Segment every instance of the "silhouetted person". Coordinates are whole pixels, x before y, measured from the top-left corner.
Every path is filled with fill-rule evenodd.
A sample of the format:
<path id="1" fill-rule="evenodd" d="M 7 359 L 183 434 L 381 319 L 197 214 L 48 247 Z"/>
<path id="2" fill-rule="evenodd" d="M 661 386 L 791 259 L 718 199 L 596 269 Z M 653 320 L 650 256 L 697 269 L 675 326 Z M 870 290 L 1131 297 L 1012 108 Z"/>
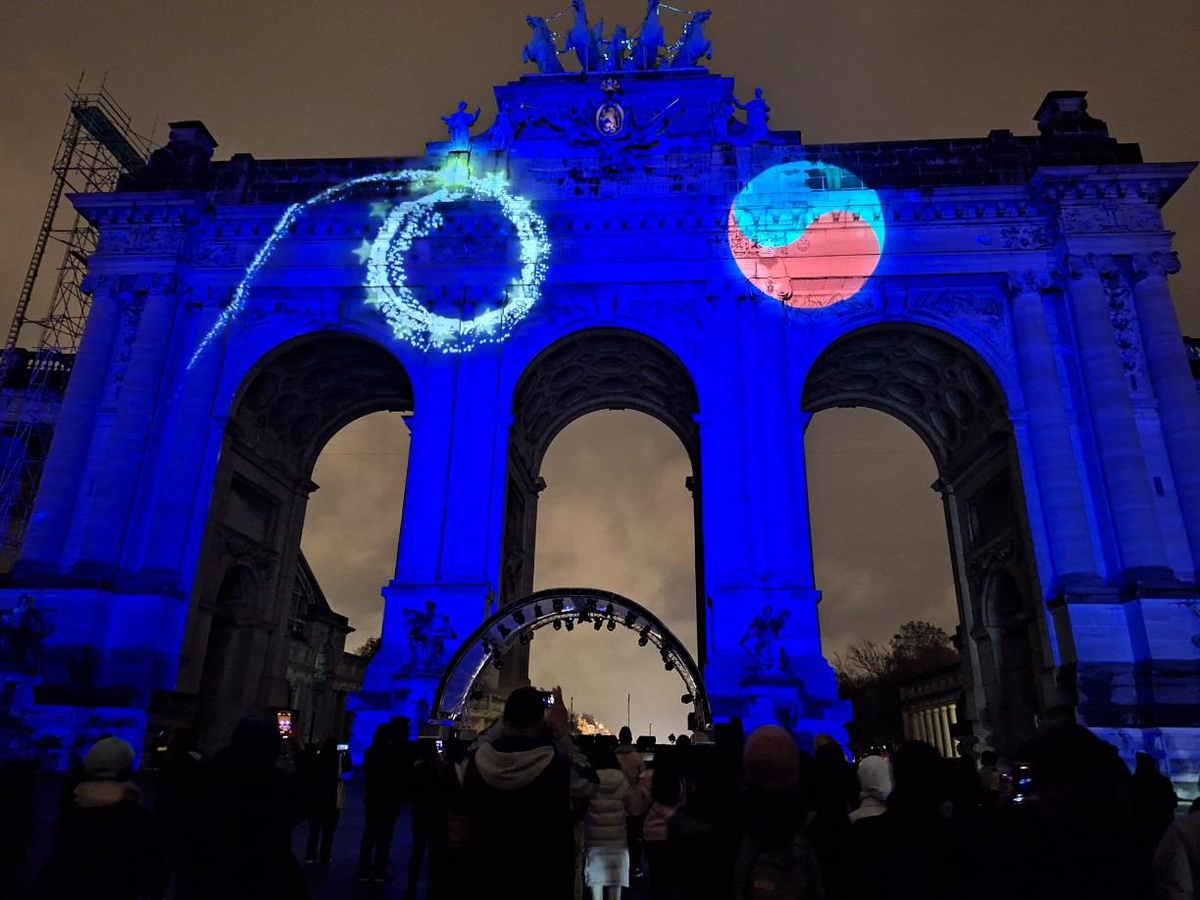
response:
<path id="1" fill-rule="evenodd" d="M 979 778 L 984 806 L 995 808 L 999 803 L 1002 774 L 998 765 L 998 756 L 994 750 L 984 750 L 980 756 Z"/>
<path id="2" fill-rule="evenodd" d="M 1153 872 L 1154 900 L 1193 900 L 1200 895 L 1200 814 L 1193 812 L 1186 817 L 1171 824 L 1160 841 L 1153 858 Z"/>
<path id="3" fill-rule="evenodd" d="M 383 724 L 376 728 L 371 745 L 365 751 L 362 764 L 363 786 L 364 822 L 357 868 L 358 882 L 387 882 L 391 847 L 396 822 L 406 797 L 409 774 L 406 770 L 407 764 L 391 725 Z"/>
<path id="4" fill-rule="evenodd" d="M 35 809 L 34 792 L 38 767 L 35 759 L 13 759 L 0 764 L 0 796 L 3 800 L 3 810 L 0 814 L 0 884 L 8 886 L 15 896 L 21 896 L 30 888 L 32 875 L 28 863 L 28 849 L 35 831 Z"/>
<path id="5" fill-rule="evenodd" d="M 619 765 L 632 791 L 630 798 L 626 829 L 630 863 L 630 877 L 637 880 L 641 875 L 642 837 L 642 827 L 649 800 L 649 781 L 646 777 L 646 767 L 643 757 L 634 744 L 631 729 L 627 726 L 622 726 L 618 735 L 618 745 L 615 751 Z"/>
<path id="6" fill-rule="evenodd" d="M 488 896 L 530 900 L 562 900 L 573 896 L 576 875 L 574 825 L 571 803 L 589 798 L 597 791 L 598 777 L 567 734 L 568 716 L 558 687 L 547 710 L 543 693 L 529 686 L 514 690 L 506 702 L 502 722 L 483 736 L 469 758 L 463 785 L 468 827 L 468 847 L 473 870 L 487 874 L 485 891 Z"/>
<path id="7" fill-rule="evenodd" d="M 629 886 L 629 858 L 626 824 L 630 801 L 633 791 L 613 749 L 603 744 L 596 747 L 590 757 L 599 781 L 598 790 L 589 800 L 584 825 L 584 878 L 594 900 L 605 898 L 620 900 L 621 888 Z"/>
<path id="8" fill-rule="evenodd" d="M 165 886 L 163 859 L 150 813 L 143 804 L 141 794 L 131 780 L 134 751 L 126 741 L 109 736 L 96 742 L 83 758 L 82 776 L 73 789 L 70 804 L 62 810 L 55 827 L 51 847 L 41 878 L 41 896 L 47 900 L 139 900 L 161 897 Z"/>
<path id="9" fill-rule="evenodd" d="M 200 891 L 200 871 L 206 862 L 197 855 L 195 828 L 199 807 L 202 771 L 199 755 L 196 751 L 198 736 L 193 729 L 181 729 L 172 735 L 158 774 L 155 796 L 155 819 L 167 852 L 167 860 L 175 878 L 174 900 L 203 900 Z"/>
<path id="10" fill-rule="evenodd" d="M 948 819 L 943 816 L 941 807 L 948 795 L 946 763 L 931 745 L 919 741 L 905 741 L 892 756 L 894 787 L 887 801 L 887 811 L 881 815 L 858 821 L 853 827 L 851 846 L 852 867 L 849 896 L 866 899 L 887 896 L 921 898 L 925 900 L 958 899 L 967 893 L 970 865 Z"/>
<path id="11" fill-rule="evenodd" d="M 847 816 L 851 823 L 881 815 L 887 810 L 887 800 L 891 793 L 893 785 L 890 762 L 886 758 L 878 756 L 868 756 L 860 762 L 857 773 L 860 786 L 860 797 L 858 807 Z"/>
<path id="12" fill-rule="evenodd" d="M 825 893 L 817 856 L 804 834 L 805 805 L 802 798 L 799 750 L 790 734 L 779 726 L 765 725 L 752 732 L 746 742 L 743 758 L 742 795 L 744 833 L 735 866 L 732 896 L 737 900 L 768 896 L 791 900 L 823 900 Z"/>
<path id="13" fill-rule="evenodd" d="M 856 806 L 860 789 L 857 775 L 847 760 L 839 742 L 827 735 L 819 735 L 814 744 L 811 779 L 812 783 L 813 814 L 805 829 L 805 834 L 819 861 L 826 894 L 833 900 L 839 900 L 844 894 L 849 871 L 850 810 Z"/>
<path id="14" fill-rule="evenodd" d="M 323 865 L 330 864 L 334 836 L 344 804 L 344 790 L 341 754 L 334 739 L 329 739 L 318 745 L 309 745 L 297 758 L 297 773 L 302 782 L 308 827 L 305 860 L 309 865 L 319 861 Z"/>
<path id="15" fill-rule="evenodd" d="M 416 758 L 412 768 L 411 783 L 411 833 L 410 854 L 407 873 L 407 897 L 415 899 L 421 870 L 428 854 L 430 860 L 431 880 L 438 850 L 438 833 L 444 826 L 445 813 L 441 805 L 440 771 L 444 764 L 437 752 L 435 744 L 427 740 L 418 742 Z M 429 892 L 431 896 L 436 896 L 431 885 Z"/>
<path id="16" fill-rule="evenodd" d="M 1090 900 L 1126 900 L 1147 896 L 1150 877 L 1148 868 L 1138 849 L 1133 823 L 1129 772 L 1114 748 L 1082 726 L 1068 725 L 1047 729 L 1015 754 L 1017 773 L 1030 784 L 1009 807 L 1000 808 L 991 856 L 996 861 L 993 877 L 1003 895 L 1025 900 L 1052 900 L 1064 897 L 1086 897 Z"/>
<path id="17" fill-rule="evenodd" d="M 671 853 L 672 848 L 669 842 L 669 823 L 686 799 L 686 785 L 681 756 L 674 747 L 661 747 L 656 750 L 651 778 L 650 803 L 643 825 L 643 847 L 649 867 L 649 886 L 652 900 L 667 900 L 676 896 L 677 864 Z"/>
<path id="18" fill-rule="evenodd" d="M 203 851 L 204 897 L 225 900 L 291 900 L 308 897 L 303 875 L 291 847 L 291 830 L 306 818 L 303 797 L 295 776 L 277 766 L 282 749 L 303 751 L 303 741 L 294 733 L 284 745 L 275 723 L 259 718 L 245 718 L 235 728 L 229 746 L 215 755 L 202 781 L 196 834 Z"/>
<path id="19" fill-rule="evenodd" d="M 1154 760 L 1149 754 L 1138 752 L 1135 756 L 1135 769 L 1130 780 L 1130 788 L 1135 828 L 1140 851 L 1148 864 L 1168 827 L 1173 823 L 1177 800 L 1171 780 L 1160 773 Z"/>

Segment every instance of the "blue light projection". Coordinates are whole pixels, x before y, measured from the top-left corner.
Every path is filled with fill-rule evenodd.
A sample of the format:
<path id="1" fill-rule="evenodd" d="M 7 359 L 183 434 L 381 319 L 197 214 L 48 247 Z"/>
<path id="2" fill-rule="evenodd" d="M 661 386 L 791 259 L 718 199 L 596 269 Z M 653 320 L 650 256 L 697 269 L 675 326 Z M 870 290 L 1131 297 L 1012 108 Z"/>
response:
<path id="1" fill-rule="evenodd" d="M 402 170 L 365 176 L 337 185 L 288 208 L 255 256 L 234 291 L 231 302 L 198 345 L 188 365 L 192 368 L 212 343 L 244 310 L 253 281 L 302 214 L 311 209 L 372 187 L 437 187 L 431 193 L 395 204 L 372 203 L 372 216 L 384 219 L 376 237 L 353 252 L 367 267 L 365 304 L 379 309 L 396 338 L 422 350 L 434 349 L 446 352 L 465 352 L 480 344 L 501 342 L 538 301 L 550 247 L 544 222 L 526 199 L 512 195 L 502 175 L 473 176 L 455 165 L 442 172 L 426 169 Z M 418 299 L 408 281 L 406 257 L 414 242 L 440 227 L 445 222 L 437 206 L 463 200 L 497 203 L 518 237 L 520 272 L 506 284 L 494 286 L 493 306 L 471 318 L 445 315 Z"/>
<path id="2" fill-rule="evenodd" d="M 859 291 L 878 265 L 885 243 L 884 214 L 877 193 L 865 187 L 857 176 L 835 165 L 815 160 L 776 165 L 755 176 L 735 198 L 729 214 L 729 243 L 732 256 L 744 275 L 758 290 L 790 306 L 800 308 L 821 308 L 846 300 Z"/>

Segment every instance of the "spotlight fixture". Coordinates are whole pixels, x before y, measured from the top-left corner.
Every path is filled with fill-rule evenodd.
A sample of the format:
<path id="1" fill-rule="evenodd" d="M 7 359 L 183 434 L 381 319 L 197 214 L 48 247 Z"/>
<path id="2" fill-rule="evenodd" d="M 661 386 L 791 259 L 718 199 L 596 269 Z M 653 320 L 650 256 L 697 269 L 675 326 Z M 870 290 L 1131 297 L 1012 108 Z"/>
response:
<path id="1" fill-rule="evenodd" d="M 573 618 L 568 618 L 565 620 L 567 631 L 569 632 L 573 630 L 575 624 Z"/>
<path id="2" fill-rule="evenodd" d="M 586 606 L 579 614 L 579 621 L 582 623 L 587 623 L 591 621 L 591 617 L 588 612 Z"/>
<path id="3" fill-rule="evenodd" d="M 503 639 L 507 639 L 511 634 L 512 630 L 503 624 L 498 625 L 498 631 Z"/>
<path id="4" fill-rule="evenodd" d="M 675 666 L 674 660 L 668 659 L 664 661 L 664 670 L 669 672 L 674 670 Z"/>
<path id="5" fill-rule="evenodd" d="M 616 621 L 610 616 L 607 621 L 607 631 L 611 632 L 615 631 L 616 627 Z"/>
<path id="6" fill-rule="evenodd" d="M 494 649 L 491 643 L 487 640 L 483 640 L 481 645 L 484 652 L 485 656 L 491 655 Z"/>
<path id="7" fill-rule="evenodd" d="M 556 619 L 553 622 L 553 626 L 554 630 L 559 631 L 562 629 L 562 620 Z"/>
<path id="8" fill-rule="evenodd" d="M 603 620 L 598 616 L 593 621 L 594 631 L 600 631 L 604 624 Z"/>
<path id="9" fill-rule="evenodd" d="M 637 618 L 636 613 L 630 610 L 626 615 L 624 621 L 625 627 L 632 629 L 635 625 Z"/>
<path id="10" fill-rule="evenodd" d="M 686 693 L 680 696 L 681 703 L 686 705 L 694 703 L 695 697 L 690 693 Z"/>
<path id="11" fill-rule="evenodd" d="M 536 619 L 541 619 L 544 615 L 543 611 L 540 604 L 535 604 L 532 611 Z"/>
<path id="12" fill-rule="evenodd" d="M 648 625 L 641 630 L 638 641 L 638 646 L 645 647 L 649 642 L 650 629 Z"/>
<path id="13" fill-rule="evenodd" d="M 533 639 L 533 633 L 529 631 L 522 631 L 518 637 L 520 645 L 528 645 Z"/>
<path id="14" fill-rule="evenodd" d="M 502 659 L 500 656 L 496 656 L 492 661 L 492 664 L 495 669 L 500 670 L 502 669 L 504 664 Z"/>
<path id="15" fill-rule="evenodd" d="M 513 612 L 513 618 L 517 625 L 524 625 L 526 621 L 526 616 L 522 610 L 518 609 Z"/>
<path id="16" fill-rule="evenodd" d="M 557 596 L 552 599 L 552 607 L 555 613 L 559 613 L 563 612 L 563 602 L 562 598 Z"/>

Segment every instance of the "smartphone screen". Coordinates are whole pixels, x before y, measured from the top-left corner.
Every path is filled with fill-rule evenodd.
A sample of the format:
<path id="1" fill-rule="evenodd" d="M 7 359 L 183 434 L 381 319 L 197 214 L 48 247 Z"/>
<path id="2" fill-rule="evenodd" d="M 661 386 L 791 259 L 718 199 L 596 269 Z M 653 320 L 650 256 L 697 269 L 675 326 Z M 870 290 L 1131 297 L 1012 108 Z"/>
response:
<path id="1" fill-rule="evenodd" d="M 280 710 L 276 712 L 277 726 L 280 735 L 285 739 L 289 737 L 292 731 L 292 710 Z"/>

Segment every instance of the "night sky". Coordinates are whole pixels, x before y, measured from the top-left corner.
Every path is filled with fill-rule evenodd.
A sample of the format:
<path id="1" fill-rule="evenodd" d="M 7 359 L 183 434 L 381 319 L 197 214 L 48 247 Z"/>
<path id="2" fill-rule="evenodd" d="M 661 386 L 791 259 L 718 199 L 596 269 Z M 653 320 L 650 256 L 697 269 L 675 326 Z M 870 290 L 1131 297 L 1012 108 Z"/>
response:
<path id="1" fill-rule="evenodd" d="M 18 294 L 50 185 L 50 167 L 68 110 L 63 91 L 85 72 L 84 91 L 105 84 L 132 116 L 136 129 L 162 142 L 167 120 L 201 118 L 219 141 L 218 159 L 246 151 L 261 159 L 411 155 L 446 135 L 441 120 L 461 100 L 483 107 L 479 131 L 495 114 L 491 87 L 533 70 L 519 61 L 529 34 L 525 13 L 553 16 L 560 8 L 503 0 L 359 0 L 347 3 L 283 0 L 81 3 L 0 1 L 0 209 L 0 312 L 6 321 Z M 1086 89 L 1092 113 L 1120 140 L 1139 143 L 1148 162 L 1200 158 L 1200 5 L 1193 0 L 980 3 L 945 0 L 871 1 L 852 4 L 741 0 L 713 3 L 711 70 L 735 77 L 742 100 L 762 86 L 776 129 L 801 129 L 807 143 L 980 136 L 999 128 L 1034 134 L 1032 114 L 1051 89 Z M 911 431 L 880 413 L 839 409 L 815 416 L 807 437 L 814 540 L 825 646 L 834 651 L 859 638 L 885 640 L 907 619 L 926 618 L 952 631 L 957 619 L 940 501 L 928 487 L 937 476 L 931 457 Z M 692 537 L 686 457 L 668 429 L 639 413 L 596 413 L 573 424 L 552 444 L 544 467 L 536 587 L 586 584 L 623 592 L 657 611 L 694 648 Z M 377 590 L 393 573 L 408 438 L 399 417 L 380 413 L 349 427 L 330 444 L 318 465 L 303 547 L 333 606 L 352 619 L 351 647 L 378 631 L 382 607 Z M 634 732 L 682 729 L 681 683 L 622 629 L 614 634 L 540 632 L 533 646 L 533 679 L 547 686 L 561 680 L 567 696 L 614 728 L 623 723 L 630 693 Z M 1185 269 L 1170 282 L 1185 333 L 1200 334 L 1200 186 L 1193 181 L 1165 209 Z M 633 0 L 592 0 L 590 16 L 637 30 L 646 6 Z M 663 11 L 669 41 L 683 19 Z"/>

